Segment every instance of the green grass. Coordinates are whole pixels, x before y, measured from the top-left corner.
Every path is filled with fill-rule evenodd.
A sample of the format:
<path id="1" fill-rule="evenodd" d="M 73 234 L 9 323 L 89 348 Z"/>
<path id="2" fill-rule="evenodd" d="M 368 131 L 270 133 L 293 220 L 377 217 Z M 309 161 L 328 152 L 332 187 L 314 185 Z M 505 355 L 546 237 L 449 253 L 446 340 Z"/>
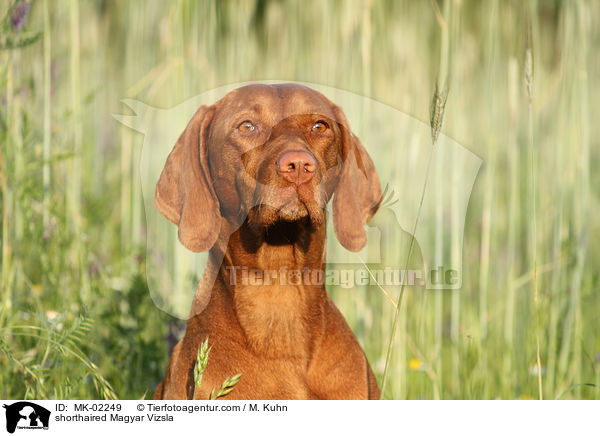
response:
<path id="1" fill-rule="evenodd" d="M 460 291 L 425 291 L 406 288 L 399 311 L 384 397 L 397 399 L 600 398 L 600 335 L 600 243 L 600 175 L 600 126 L 593 121 L 600 101 L 600 32 L 592 19 L 600 15 L 600 3 L 593 0 L 483 1 L 342 1 L 120 2 L 35 1 L 20 30 L 10 22 L 12 1 L 0 0 L 0 16 L 9 11 L 0 33 L 0 200 L 2 209 L 0 303 L 0 398 L 146 398 L 165 372 L 169 346 L 182 332 L 182 322 L 165 314 L 154 305 L 145 282 L 145 218 L 139 171 L 142 136 L 113 120 L 112 114 L 126 111 L 119 101 L 128 97 L 156 107 L 171 107 L 212 88 L 245 81 L 275 79 L 316 83 L 367 96 L 429 124 L 432 96 L 448 82 L 448 93 L 441 131 L 484 159 L 469 202 L 462 253 L 454 243 L 451 256 L 463 258 L 463 285 Z M 358 337 L 381 382 L 396 308 L 378 287 L 329 290 Z M 532 73 L 527 82 L 526 50 L 531 49 Z M 451 169 L 433 168 L 440 176 L 455 177 Z"/>

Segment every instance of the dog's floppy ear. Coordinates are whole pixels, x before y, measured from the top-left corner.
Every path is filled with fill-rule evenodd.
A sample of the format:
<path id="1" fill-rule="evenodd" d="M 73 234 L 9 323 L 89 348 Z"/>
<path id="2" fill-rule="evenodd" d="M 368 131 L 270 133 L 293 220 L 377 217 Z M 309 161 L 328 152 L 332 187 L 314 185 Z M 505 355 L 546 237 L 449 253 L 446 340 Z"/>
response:
<path id="1" fill-rule="evenodd" d="M 338 239 L 345 248 L 351 251 L 359 251 L 366 245 L 366 234 L 364 227 L 375 213 L 380 203 L 382 195 L 378 177 L 373 162 L 358 138 L 351 131 L 347 119 L 340 108 L 335 105 L 334 110 L 342 136 L 342 170 L 335 191 L 333 202 L 333 217 L 334 229 Z"/>
<path id="2" fill-rule="evenodd" d="M 155 198 L 155 205 L 161 214 L 178 226 L 178 238 L 185 247 L 195 252 L 206 251 L 213 246 L 219 234 L 221 218 L 218 201 L 213 188 L 208 167 L 207 141 L 210 125 L 215 111 L 214 107 L 201 106 L 196 112 L 181 135 L 168 157 L 156 187 Z"/>

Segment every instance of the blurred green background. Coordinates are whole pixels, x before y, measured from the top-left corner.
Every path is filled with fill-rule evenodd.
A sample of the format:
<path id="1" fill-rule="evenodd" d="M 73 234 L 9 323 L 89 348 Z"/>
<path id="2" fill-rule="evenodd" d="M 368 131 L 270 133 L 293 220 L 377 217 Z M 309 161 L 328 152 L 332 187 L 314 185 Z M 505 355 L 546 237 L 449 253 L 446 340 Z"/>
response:
<path id="1" fill-rule="evenodd" d="M 170 107 L 204 91 L 235 82 L 272 79 L 318 83 L 370 97 L 428 123 L 436 85 L 450 84 L 441 131 L 481 157 L 484 161 L 473 190 L 466 219 L 463 258 L 463 288 L 459 291 L 406 291 L 400 310 L 385 397 L 395 399 L 600 398 L 600 276 L 600 219 L 599 145 L 600 127 L 592 118 L 600 108 L 600 31 L 593 21 L 600 17 L 599 1 L 402 0 L 396 1 L 115 1 L 39 0 L 32 2 L 0 0 L 0 139 L 1 227 L 0 340 L 0 398 L 148 398 L 165 371 L 170 348 L 183 333 L 184 324 L 154 307 L 145 279 L 145 220 L 139 176 L 139 160 L 143 136 L 116 122 L 111 114 L 127 112 L 120 99 L 133 98 L 158 107 Z M 363 346 L 380 381 L 383 375 L 395 306 L 375 286 L 364 290 L 329 290 Z"/>

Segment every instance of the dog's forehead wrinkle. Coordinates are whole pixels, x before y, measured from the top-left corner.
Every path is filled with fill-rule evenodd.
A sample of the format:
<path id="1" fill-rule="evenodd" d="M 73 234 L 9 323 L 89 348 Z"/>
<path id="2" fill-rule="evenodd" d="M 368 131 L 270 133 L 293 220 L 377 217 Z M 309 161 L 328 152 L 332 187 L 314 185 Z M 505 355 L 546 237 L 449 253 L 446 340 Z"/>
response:
<path id="1" fill-rule="evenodd" d="M 238 89 L 228 94 L 223 100 L 223 113 L 230 113 L 236 112 L 254 114 L 264 122 L 274 125 L 291 117 L 306 115 L 316 116 L 321 115 L 335 120 L 331 102 L 322 95 L 307 87 L 295 84 L 278 84 L 274 85 L 252 84 Z"/>
<path id="2" fill-rule="evenodd" d="M 333 119 L 333 114 L 331 109 L 331 105 L 320 96 L 307 88 L 297 90 L 292 93 L 285 99 L 284 118 L 302 115 L 315 115 L 317 114 L 327 116 Z"/>

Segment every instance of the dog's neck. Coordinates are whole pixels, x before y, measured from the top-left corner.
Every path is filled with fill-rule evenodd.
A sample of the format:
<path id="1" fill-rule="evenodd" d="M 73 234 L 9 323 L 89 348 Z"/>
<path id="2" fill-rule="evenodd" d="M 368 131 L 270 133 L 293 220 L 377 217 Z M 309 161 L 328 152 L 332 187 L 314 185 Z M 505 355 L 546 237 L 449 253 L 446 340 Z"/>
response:
<path id="1" fill-rule="evenodd" d="M 272 356 L 303 357 L 309 352 L 311 335 L 306 333 L 318 324 L 326 298 L 324 283 L 325 267 L 325 222 L 316 229 L 307 223 L 281 223 L 262 231 L 252 228 L 247 222 L 231 234 L 219 273 L 225 292 L 230 292 L 229 296 L 233 301 L 236 315 L 250 345 L 255 351 Z"/>
<path id="2" fill-rule="evenodd" d="M 266 271 L 278 270 L 282 268 L 295 269 L 319 269 L 324 267 L 325 237 L 325 224 L 315 228 L 308 222 L 303 221 L 295 222 L 281 222 L 266 228 L 255 229 L 247 221 L 230 235 L 223 262 L 226 267 L 236 267 Z"/>

